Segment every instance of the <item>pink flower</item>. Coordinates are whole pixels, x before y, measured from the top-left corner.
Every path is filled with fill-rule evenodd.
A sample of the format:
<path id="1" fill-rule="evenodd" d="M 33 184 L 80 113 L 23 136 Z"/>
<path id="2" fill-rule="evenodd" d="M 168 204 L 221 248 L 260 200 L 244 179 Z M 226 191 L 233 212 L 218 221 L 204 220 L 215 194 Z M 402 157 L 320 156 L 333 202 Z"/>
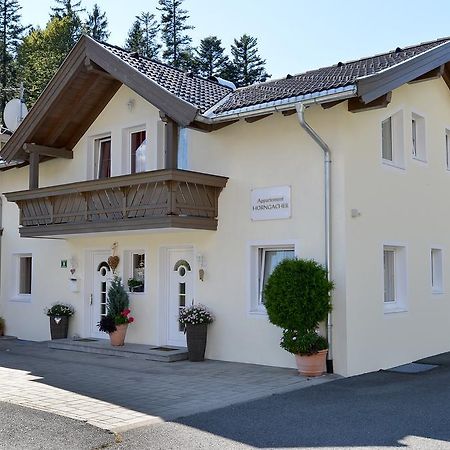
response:
<path id="1" fill-rule="evenodd" d="M 129 317 L 128 319 L 128 323 L 130 323 L 134 322 L 134 318 L 133 317 Z"/>
<path id="2" fill-rule="evenodd" d="M 129 310 L 131 309 L 126 308 L 128 309 L 123 310 L 121 313 L 122 316 L 124 317 L 128 316 L 128 313 L 129 315 L 131 311 Z"/>

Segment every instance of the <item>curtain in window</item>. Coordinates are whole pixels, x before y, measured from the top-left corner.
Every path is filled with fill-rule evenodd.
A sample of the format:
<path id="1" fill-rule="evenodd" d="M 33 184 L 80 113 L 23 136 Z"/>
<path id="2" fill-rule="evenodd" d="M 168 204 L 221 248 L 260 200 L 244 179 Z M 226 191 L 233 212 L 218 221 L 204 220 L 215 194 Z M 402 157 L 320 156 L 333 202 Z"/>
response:
<path id="1" fill-rule="evenodd" d="M 99 167 L 98 178 L 100 179 L 105 178 L 109 178 L 111 175 L 111 140 L 105 140 L 100 142 L 99 155 Z"/>
<path id="2" fill-rule="evenodd" d="M 147 170 L 146 163 L 147 156 L 146 141 L 146 131 L 138 131 L 140 132 L 131 133 L 131 173 L 135 173 L 142 172 Z"/>
<path id="3" fill-rule="evenodd" d="M 384 302 L 393 302 L 396 300 L 395 295 L 395 250 L 385 250 L 384 253 Z"/>

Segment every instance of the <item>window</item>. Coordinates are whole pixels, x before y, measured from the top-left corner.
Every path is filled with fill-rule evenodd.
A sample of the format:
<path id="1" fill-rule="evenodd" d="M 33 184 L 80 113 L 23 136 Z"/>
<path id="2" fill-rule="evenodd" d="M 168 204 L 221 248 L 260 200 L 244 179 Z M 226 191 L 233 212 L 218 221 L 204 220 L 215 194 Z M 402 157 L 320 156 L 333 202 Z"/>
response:
<path id="1" fill-rule="evenodd" d="M 111 175 L 111 140 L 110 136 L 105 138 L 97 139 L 95 141 L 95 168 L 94 166 L 96 179 L 109 178 Z"/>
<path id="2" fill-rule="evenodd" d="M 425 119 L 417 114 L 413 113 L 412 115 L 411 124 L 412 148 L 412 154 L 413 158 L 422 161 L 426 161 L 425 133 Z"/>
<path id="3" fill-rule="evenodd" d="M 406 311 L 406 252 L 405 247 L 393 246 L 384 246 L 383 251 L 383 263 L 384 285 L 384 308 L 385 312 L 393 312 Z"/>
<path id="4" fill-rule="evenodd" d="M 263 293 L 266 283 L 276 266 L 282 261 L 286 259 L 291 259 L 295 258 L 295 251 L 294 244 L 288 243 L 289 244 L 259 245 L 251 246 L 251 300 L 250 311 L 254 313 L 265 313 Z"/>
<path id="5" fill-rule="evenodd" d="M 135 173 L 142 172 L 147 170 L 147 146 L 146 133 L 145 129 L 140 131 L 130 133 L 130 172 Z"/>
<path id="6" fill-rule="evenodd" d="M 403 136 L 403 115 L 402 111 L 400 111 L 382 121 L 381 126 L 381 145 L 382 161 L 386 164 L 402 168 L 404 167 Z"/>
<path id="7" fill-rule="evenodd" d="M 446 130 L 445 137 L 445 141 L 446 159 L 446 166 L 447 170 L 450 170 L 450 130 Z"/>
<path id="8" fill-rule="evenodd" d="M 443 277 L 442 250 L 434 248 L 435 249 L 431 249 L 431 285 L 433 293 L 443 293 Z"/>
<path id="9" fill-rule="evenodd" d="M 28 254 L 22 254 L 16 256 L 17 269 L 16 276 L 16 284 L 15 295 L 16 299 L 22 299 L 27 297 L 31 295 L 32 287 L 32 256 Z"/>
<path id="10" fill-rule="evenodd" d="M 180 127 L 179 130 L 178 153 L 178 168 L 186 170 L 188 169 L 188 129 L 184 127 Z"/>
<path id="11" fill-rule="evenodd" d="M 138 250 L 134 251 L 129 251 L 125 252 L 124 271 L 124 277 L 127 281 L 127 284 L 130 292 L 137 293 L 141 293 L 145 292 L 146 286 L 145 282 L 146 260 L 146 256 L 144 250 Z"/>

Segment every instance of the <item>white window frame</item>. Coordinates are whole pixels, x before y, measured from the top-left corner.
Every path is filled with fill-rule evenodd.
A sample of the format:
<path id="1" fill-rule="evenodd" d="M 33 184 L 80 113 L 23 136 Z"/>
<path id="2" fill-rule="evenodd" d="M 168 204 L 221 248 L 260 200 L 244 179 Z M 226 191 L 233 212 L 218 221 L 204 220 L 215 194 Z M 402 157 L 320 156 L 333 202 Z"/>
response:
<path id="1" fill-rule="evenodd" d="M 381 160 L 384 165 L 401 169 L 405 169 L 404 144 L 404 121 L 403 117 L 404 115 L 403 110 L 400 110 L 381 119 L 380 126 L 380 150 Z M 391 138 L 392 160 L 383 158 L 383 124 L 389 119 L 391 123 Z"/>
<path id="2" fill-rule="evenodd" d="M 450 172 L 450 127 L 445 129 L 445 150 L 446 166 L 446 170 Z"/>
<path id="3" fill-rule="evenodd" d="M 248 260 L 249 271 L 248 276 L 249 284 L 248 282 L 249 312 L 250 315 L 267 317 L 266 309 L 264 305 L 261 301 L 261 271 L 264 270 L 264 261 L 260 261 L 259 255 L 260 251 L 275 250 L 294 250 L 294 257 L 298 257 L 298 241 L 294 240 L 289 240 L 275 241 L 253 241 L 249 243 L 248 250 L 249 255 Z"/>
<path id="4" fill-rule="evenodd" d="M 385 243 L 382 248 L 381 262 L 382 284 L 382 301 L 385 314 L 388 313 L 407 312 L 407 250 L 406 245 L 395 243 Z M 394 251 L 394 283 L 395 297 L 394 301 L 385 302 L 385 290 L 384 255 L 385 251 Z"/>
<path id="5" fill-rule="evenodd" d="M 125 287 L 128 293 L 131 295 L 141 296 L 147 294 L 148 290 L 149 277 L 148 273 L 149 271 L 148 252 L 141 248 L 137 249 L 125 250 L 124 253 L 123 278 Z M 129 291 L 128 284 L 128 279 L 133 277 L 133 256 L 138 254 L 143 254 L 145 263 L 144 270 L 144 288 L 143 292 L 133 292 Z"/>
<path id="6" fill-rule="evenodd" d="M 108 141 L 110 142 L 110 177 L 112 177 L 112 140 L 111 135 L 105 135 L 105 136 L 94 138 L 93 146 L 94 148 L 93 156 L 94 154 L 93 167 L 93 179 L 99 179 L 100 163 L 100 155 L 101 143 Z"/>
<path id="7" fill-rule="evenodd" d="M 444 280 L 443 259 L 443 251 L 442 247 L 434 246 L 430 249 L 430 281 L 431 289 L 433 294 L 440 294 L 444 293 Z"/>
<path id="8" fill-rule="evenodd" d="M 425 117 L 415 112 L 412 112 L 411 117 L 411 138 L 412 158 L 417 161 L 423 162 L 427 162 L 426 141 L 426 132 Z"/>
<path id="9" fill-rule="evenodd" d="M 33 258 L 32 253 L 18 253 L 12 255 L 14 262 L 13 266 L 14 268 L 14 276 L 13 293 L 11 301 L 20 302 L 30 303 L 32 299 L 33 288 L 34 278 L 34 262 Z M 31 258 L 31 286 L 30 293 L 20 293 L 21 273 L 21 267 L 20 260 L 23 258 Z"/>

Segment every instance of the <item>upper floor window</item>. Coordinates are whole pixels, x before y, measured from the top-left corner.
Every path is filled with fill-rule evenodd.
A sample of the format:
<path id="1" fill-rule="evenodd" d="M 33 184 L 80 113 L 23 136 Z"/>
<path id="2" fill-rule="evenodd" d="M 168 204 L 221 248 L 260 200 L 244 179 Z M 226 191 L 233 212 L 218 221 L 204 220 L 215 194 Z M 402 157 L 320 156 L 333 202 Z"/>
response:
<path id="1" fill-rule="evenodd" d="M 140 131 L 132 132 L 130 134 L 130 172 L 135 173 L 142 172 L 147 170 L 147 144 L 146 133 L 145 129 Z"/>
<path id="2" fill-rule="evenodd" d="M 422 161 L 426 161 L 425 133 L 425 119 L 417 114 L 413 113 L 412 115 L 411 124 L 412 151 L 412 156 L 416 159 Z"/>
<path id="3" fill-rule="evenodd" d="M 383 162 L 387 164 L 403 168 L 404 164 L 403 145 L 403 113 L 400 111 L 382 121 L 381 125 L 382 157 Z"/>
<path id="4" fill-rule="evenodd" d="M 111 137 L 104 137 L 106 138 L 97 139 L 95 140 L 94 151 L 95 156 L 94 165 L 94 171 L 96 179 L 109 178 L 111 175 Z"/>

